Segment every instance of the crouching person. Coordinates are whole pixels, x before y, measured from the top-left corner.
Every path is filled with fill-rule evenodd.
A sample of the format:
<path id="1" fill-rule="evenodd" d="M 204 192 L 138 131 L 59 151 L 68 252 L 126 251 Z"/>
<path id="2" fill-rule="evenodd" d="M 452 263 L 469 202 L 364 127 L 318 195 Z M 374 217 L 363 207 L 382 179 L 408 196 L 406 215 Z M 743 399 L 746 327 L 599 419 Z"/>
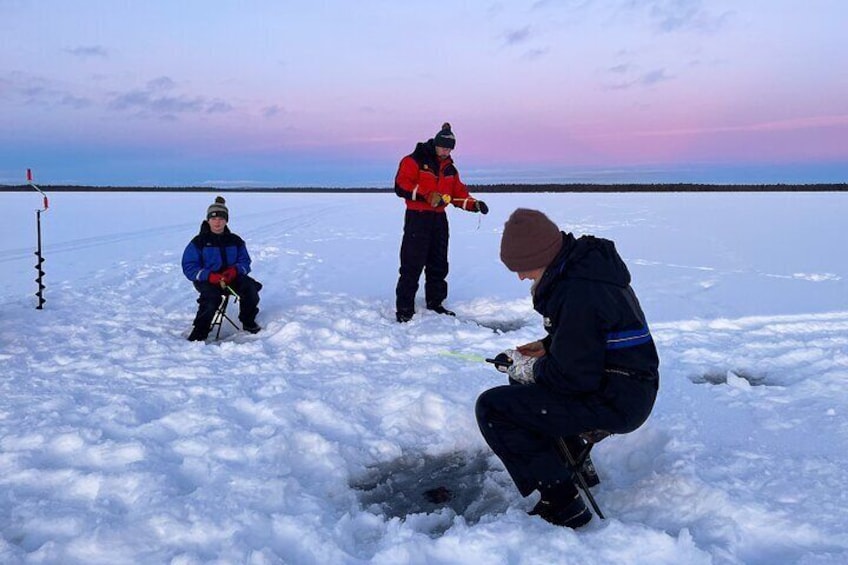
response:
<path id="1" fill-rule="evenodd" d="M 228 229 L 228 210 L 224 197 L 218 196 L 213 204 L 208 207 L 206 218 L 201 224 L 200 231 L 185 248 L 182 258 L 182 270 L 186 277 L 192 282 L 199 293 L 197 313 L 193 323 L 193 329 L 188 338 L 189 341 L 202 341 L 206 339 L 211 329 L 212 322 L 223 295 L 232 289 L 239 297 L 239 318 L 245 331 L 256 333 L 262 329 L 256 322 L 261 284 L 249 276 L 251 269 L 251 259 L 243 239 Z"/>
<path id="2" fill-rule="evenodd" d="M 531 513 L 557 525 L 577 528 L 591 521 L 591 514 L 577 491 L 572 475 L 557 450 L 557 438 L 563 438 L 568 446 L 581 445 L 580 434 L 597 430 L 617 434 L 630 432 L 642 425 L 651 412 L 658 389 L 658 356 L 643 313 L 630 283 L 630 273 L 611 241 L 591 236 L 576 238 L 570 233 L 564 233 L 542 213 L 534 210 L 517 209 L 506 222 L 502 236 L 500 255 L 502 262 L 522 280 L 531 279 L 534 309 L 542 315 L 547 337 L 505 352 L 512 362 L 508 369 L 510 384 L 484 391 L 476 402 L 476 416 L 482 435 L 506 468 L 521 494 L 527 496 L 537 489 L 542 497 Z M 586 478 L 585 468 L 578 471 Z"/>

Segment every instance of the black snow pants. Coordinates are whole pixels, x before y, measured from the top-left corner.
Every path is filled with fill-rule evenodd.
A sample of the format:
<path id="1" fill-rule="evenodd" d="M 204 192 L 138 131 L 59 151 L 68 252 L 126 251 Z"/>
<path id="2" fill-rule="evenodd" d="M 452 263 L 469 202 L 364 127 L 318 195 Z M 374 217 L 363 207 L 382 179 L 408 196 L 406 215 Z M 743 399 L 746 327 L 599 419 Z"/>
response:
<path id="1" fill-rule="evenodd" d="M 656 384 L 634 381 L 624 386 L 640 399 L 644 407 L 627 416 L 597 396 L 589 395 L 560 395 L 536 384 L 499 386 L 483 392 L 478 398 L 475 409 L 478 425 L 485 439 L 494 452 L 502 461 L 521 494 L 527 496 L 537 489 L 551 487 L 559 482 L 572 481 L 573 477 L 557 451 L 556 440 L 562 436 L 570 447 L 578 442 L 578 435 L 587 431 L 604 430 L 613 433 L 631 432 L 643 423 L 652 408 L 656 392 Z"/>
<path id="2" fill-rule="evenodd" d="M 198 309 L 193 325 L 199 332 L 208 331 L 221 300 L 222 295 L 228 291 L 208 282 L 193 282 L 194 286 L 200 294 L 197 299 Z M 259 291 L 262 287 L 261 283 L 246 275 L 240 275 L 229 285 L 239 296 L 239 320 L 244 324 L 253 324 L 258 313 Z"/>
<path id="3" fill-rule="evenodd" d="M 448 254 L 449 233 L 447 215 L 440 212 L 425 212 L 407 210 L 405 214 L 404 233 L 400 251 L 400 261 L 399 278 L 396 289 L 396 304 L 397 312 L 411 315 L 414 311 L 414 303 L 422 270 L 425 272 L 425 298 L 428 309 L 440 306 L 447 296 Z"/>

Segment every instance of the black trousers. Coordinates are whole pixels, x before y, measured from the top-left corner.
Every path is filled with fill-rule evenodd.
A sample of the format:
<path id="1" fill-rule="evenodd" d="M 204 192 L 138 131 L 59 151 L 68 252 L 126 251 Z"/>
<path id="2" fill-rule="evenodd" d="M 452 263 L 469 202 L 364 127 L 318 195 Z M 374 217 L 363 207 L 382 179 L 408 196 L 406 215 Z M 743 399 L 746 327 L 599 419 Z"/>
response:
<path id="1" fill-rule="evenodd" d="M 537 489 L 544 489 L 574 479 L 557 451 L 555 440 L 562 436 L 570 446 L 579 445 L 578 434 L 599 429 L 619 433 L 635 429 L 644 419 L 639 417 L 640 422 L 629 422 L 628 418 L 595 397 L 557 395 L 536 384 L 523 385 L 517 384 L 496 387 L 482 393 L 477 400 L 475 411 L 478 425 L 485 440 L 501 460 L 522 495 L 527 496 Z"/>
<path id="2" fill-rule="evenodd" d="M 194 282 L 194 286 L 200 294 L 197 299 L 198 305 L 198 310 L 193 323 L 194 327 L 201 331 L 210 328 L 213 319 L 221 300 L 222 295 L 228 291 L 208 282 Z M 239 296 L 239 319 L 243 324 L 255 322 L 255 318 L 258 313 L 259 291 L 262 287 L 261 283 L 246 275 L 240 275 L 229 285 Z"/>
<path id="3" fill-rule="evenodd" d="M 444 213 L 407 210 L 405 214 L 404 231 L 400 252 L 400 261 L 399 278 L 396 289 L 396 311 L 410 314 L 414 312 L 414 303 L 422 270 L 425 274 L 425 296 L 427 308 L 431 308 L 441 305 L 447 296 L 448 286 L 446 280 L 448 273 L 448 249 L 449 233 L 447 215 Z"/>

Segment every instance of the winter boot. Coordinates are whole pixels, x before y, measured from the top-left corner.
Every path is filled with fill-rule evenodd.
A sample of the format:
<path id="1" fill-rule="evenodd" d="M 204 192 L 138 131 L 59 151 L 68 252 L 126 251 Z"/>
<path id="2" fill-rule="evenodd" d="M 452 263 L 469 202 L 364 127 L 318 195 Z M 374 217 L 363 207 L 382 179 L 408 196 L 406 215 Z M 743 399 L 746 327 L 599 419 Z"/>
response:
<path id="1" fill-rule="evenodd" d="M 244 330 L 252 334 L 257 334 L 262 328 L 254 321 L 249 322 L 243 322 L 242 326 Z"/>
<path id="2" fill-rule="evenodd" d="M 432 307 L 428 306 L 428 309 L 436 313 L 451 316 L 455 316 L 455 312 L 452 311 L 445 308 L 443 305 L 440 304 Z"/>
<path id="3" fill-rule="evenodd" d="M 396 313 L 396 318 L 397 322 L 402 323 L 406 323 L 413 319 L 414 311 L 408 310 L 398 310 Z"/>
<path id="4" fill-rule="evenodd" d="M 542 498 L 528 514 L 537 515 L 551 524 L 567 527 L 574 529 L 584 526 L 591 520 L 592 515 L 573 483 L 569 482 L 548 489 L 542 489 Z"/>
<path id="5" fill-rule="evenodd" d="M 204 331 L 196 327 L 194 327 L 188 337 L 188 341 L 204 341 L 207 339 L 209 332 L 209 328 Z"/>

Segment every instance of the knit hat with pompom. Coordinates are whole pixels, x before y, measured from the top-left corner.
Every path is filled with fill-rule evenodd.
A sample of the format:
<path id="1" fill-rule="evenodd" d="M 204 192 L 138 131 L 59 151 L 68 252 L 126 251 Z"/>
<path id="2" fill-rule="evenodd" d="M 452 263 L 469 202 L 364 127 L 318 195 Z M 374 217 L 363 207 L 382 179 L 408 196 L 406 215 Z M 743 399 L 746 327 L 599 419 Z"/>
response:
<path id="1" fill-rule="evenodd" d="M 225 199 L 221 196 L 217 196 L 214 203 L 208 207 L 207 212 L 206 219 L 208 220 L 215 217 L 222 217 L 228 221 L 228 209 L 225 203 Z"/>
<path id="2" fill-rule="evenodd" d="M 441 129 L 434 137 L 434 146 L 443 148 L 454 149 L 456 144 L 456 139 L 451 129 L 450 123 L 446 122 L 442 125 Z"/>

